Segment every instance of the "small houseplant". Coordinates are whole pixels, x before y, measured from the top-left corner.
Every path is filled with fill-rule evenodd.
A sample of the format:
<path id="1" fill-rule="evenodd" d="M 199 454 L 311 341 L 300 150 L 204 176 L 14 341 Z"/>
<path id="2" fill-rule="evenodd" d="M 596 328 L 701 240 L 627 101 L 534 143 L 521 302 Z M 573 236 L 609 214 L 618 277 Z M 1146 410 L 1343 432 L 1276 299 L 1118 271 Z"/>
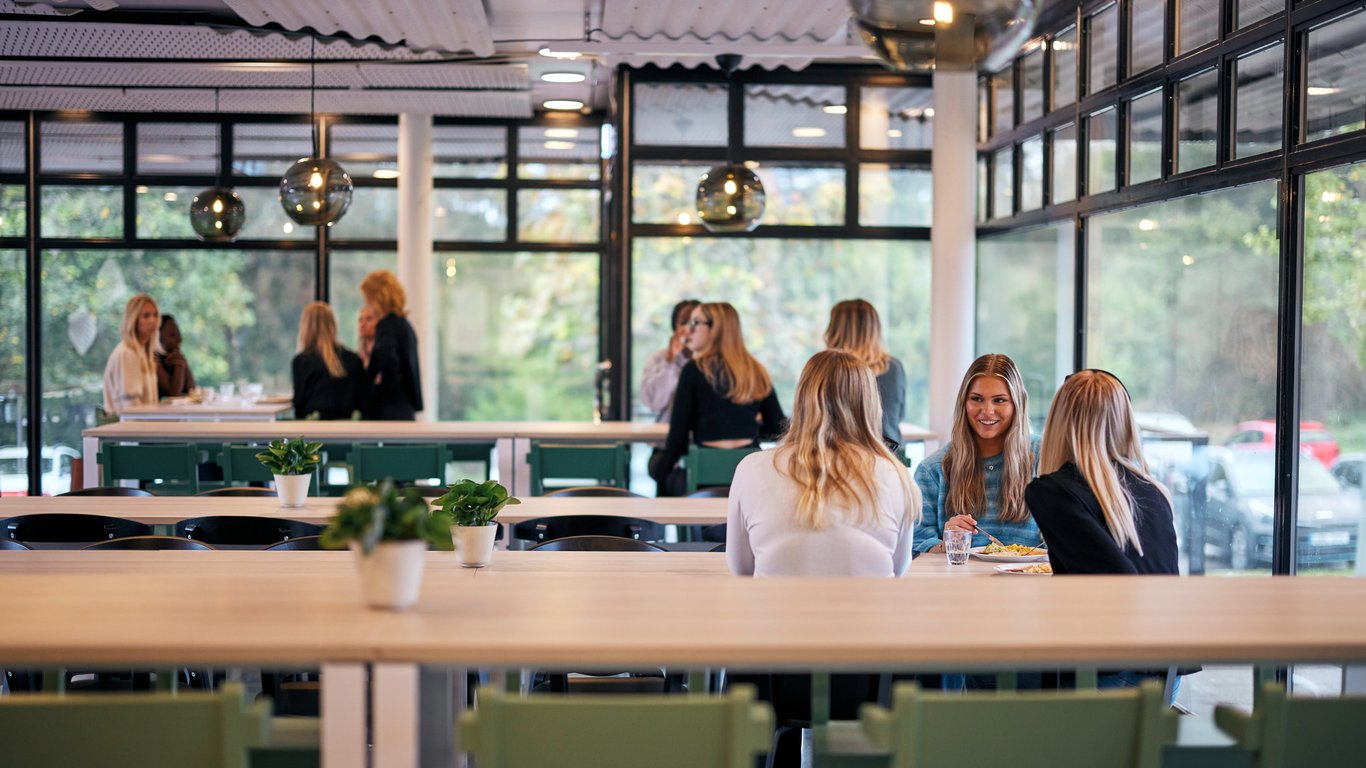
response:
<path id="1" fill-rule="evenodd" d="M 291 439 L 278 439 L 271 442 L 265 451 L 256 454 L 257 460 L 273 473 L 281 507 L 303 507 L 307 498 L 309 485 L 316 467 L 321 462 L 321 442 L 308 442 L 301 436 Z"/>
<path id="2" fill-rule="evenodd" d="M 444 513 L 449 516 L 452 524 L 451 535 L 460 564 L 465 567 L 484 567 L 491 559 L 497 527 L 494 520 L 501 509 L 508 504 L 520 504 L 520 500 L 509 495 L 507 489 L 497 481 L 491 480 L 480 483 L 466 478 L 450 486 L 448 492 L 432 502 Z"/>
<path id="3" fill-rule="evenodd" d="M 338 506 L 337 511 L 322 534 L 320 544 L 329 549 L 350 548 L 354 553 L 366 601 L 373 607 L 402 610 L 414 605 L 419 594 L 425 553 L 428 543 L 440 543 L 449 537 L 449 522 L 444 516 L 431 514 L 426 500 L 414 489 L 398 490 L 390 480 L 376 486 L 359 486 L 349 489 Z"/>

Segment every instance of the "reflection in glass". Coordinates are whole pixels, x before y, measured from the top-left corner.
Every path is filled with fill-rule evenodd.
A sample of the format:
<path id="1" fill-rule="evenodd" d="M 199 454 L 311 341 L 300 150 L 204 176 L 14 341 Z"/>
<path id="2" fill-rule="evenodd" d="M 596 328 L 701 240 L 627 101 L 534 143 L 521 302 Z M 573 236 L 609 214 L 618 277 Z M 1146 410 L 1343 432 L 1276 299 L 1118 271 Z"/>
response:
<path id="1" fill-rule="evenodd" d="M 1095 194 L 1116 189 L 1116 110 L 1112 107 L 1093 114 L 1086 119 L 1087 133 L 1087 179 L 1086 194 Z"/>
<path id="2" fill-rule="evenodd" d="M 1014 110 L 1015 100 L 1013 68 L 1008 67 L 990 78 L 994 102 L 992 135 L 1009 131 L 1015 126 Z"/>
<path id="3" fill-rule="evenodd" d="M 1050 50 L 1053 61 L 1051 99 L 1050 110 L 1071 104 L 1075 101 L 1077 92 L 1077 63 L 1079 47 L 1077 40 L 1077 27 L 1069 26 L 1054 36 L 1050 44 Z"/>
<path id="4" fill-rule="evenodd" d="M 846 88 L 842 86 L 798 86 L 762 84 L 745 86 L 745 145 L 775 147 L 841 147 L 845 145 Z"/>
<path id="5" fill-rule="evenodd" d="M 1043 203 L 1043 140 L 1040 135 L 1020 143 L 1021 169 L 1020 211 L 1039 209 Z"/>
<path id="6" fill-rule="evenodd" d="M 279 202 L 278 185 L 264 186 L 244 186 L 239 184 L 233 188 L 242 199 L 247 211 L 247 219 L 238 239 L 297 240 L 307 240 L 316 238 L 316 228 L 297 224 L 285 214 Z"/>
<path id="7" fill-rule="evenodd" d="M 728 139 L 728 120 L 727 116 L 728 88 L 724 83 L 638 83 L 633 86 L 634 102 L 634 132 L 632 138 L 637 145 L 697 146 L 726 146 Z"/>
<path id="8" fill-rule="evenodd" d="M 1285 9 L 1286 5 L 1284 0 L 1237 0 L 1236 7 L 1237 28 L 1243 28 Z"/>
<path id="9" fill-rule="evenodd" d="M 1066 123 L 1049 133 L 1052 155 L 1052 191 L 1051 203 L 1060 203 L 1075 200 L 1077 193 L 1077 131 L 1074 123 Z"/>
<path id="10" fill-rule="evenodd" d="M 295 162 L 312 154 L 312 136 L 309 125 L 305 122 L 285 124 L 263 124 L 241 123 L 233 125 L 233 153 L 232 170 L 234 174 L 279 178 Z"/>
<path id="11" fill-rule="evenodd" d="M 1125 76 L 1130 77 L 1163 63 L 1165 51 L 1165 0 L 1131 0 L 1130 11 L 1130 31 L 1129 68 Z"/>
<path id="12" fill-rule="evenodd" d="M 714 164 L 709 162 L 695 163 L 654 163 L 640 162 L 633 165 L 632 221 L 638 223 L 671 224 L 698 224 L 696 213 L 695 198 L 698 179 Z"/>
<path id="13" fill-rule="evenodd" d="M 119 238 L 123 236 L 123 197 L 121 188 L 109 186 L 71 186 L 41 185 L 41 205 L 40 236 L 47 238 L 57 237 L 76 238 Z M 187 209 L 182 208 L 179 215 L 185 219 Z"/>
<path id="14" fill-rule="evenodd" d="M 200 174 L 213 175 L 218 173 L 219 140 L 218 133 L 219 126 L 215 123 L 153 123 L 146 122 L 137 124 L 137 172 L 144 174 Z"/>
<path id="15" fill-rule="evenodd" d="M 976 163 L 977 173 L 977 179 L 976 192 L 977 196 L 976 207 L 976 222 L 986 222 L 988 216 L 988 205 L 990 188 L 988 182 L 988 167 L 986 158 L 979 156 Z"/>
<path id="16" fill-rule="evenodd" d="M 1132 100 L 1130 104 L 1129 113 L 1129 184 L 1136 184 L 1160 178 L 1162 169 L 1163 90 L 1159 88 Z"/>
<path id="17" fill-rule="evenodd" d="M 328 156 L 341 164 L 354 179 L 377 178 L 396 178 L 398 166 L 398 126 L 394 124 L 343 124 L 332 125 L 329 132 Z"/>
<path id="18" fill-rule="evenodd" d="M 25 129 L 23 121 L 0 121 L 0 173 L 23 173 L 26 168 L 26 152 Z"/>
<path id="19" fill-rule="evenodd" d="M 1013 147 L 1008 146 L 993 153 L 992 157 L 993 169 L 992 214 L 993 218 L 1010 217 L 1014 212 L 1014 192 Z"/>
<path id="20" fill-rule="evenodd" d="M 1025 123 L 1042 116 L 1044 108 L 1043 67 L 1043 50 L 1041 46 L 1036 46 L 1022 57 L 1020 61 L 1021 91 L 1021 122 Z"/>
<path id="21" fill-rule="evenodd" d="M 1308 33 L 1306 74 L 1305 123 L 1302 133 L 1303 141 L 1312 141 L 1338 134 L 1361 130 L 1366 126 L 1366 104 L 1363 100 L 1361 76 L 1366 69 L 1366 12 L 1357 12 L 1312 30 Z"/>
<path id="22" fill-rule="evenodd" d="M 481 189 L 459 189 L 437 188 L 433 194 L 433 239 L 439 241 L 499 241 L 507 238 L 507 194 L 504 190 Z"/>
<path id="23" fill-rule="evenodd" d="M 354 191 L 352 203 L 346 215 L 334 223 L 329 230 L 329 237 L 337 240 L 366 239 L 396 240 L 398 233 L 398 210 L 399 198 L 398 189 L 391 187 L 357 187 Z"/>
<path id="24" fill-rule="evenodd" d="M 1220 0 L 1176 0 L 1177 12 L 1177 31 L 1176 52 L 1178 56 L 1201 47 L 1215 40 L 1219 32 L 1219 16 Z"/>
<path id="25" fill-rule="evenodd" d="M 599 191 L 594 189 L 520 189 L 517 193 L 518 227 L 517 239 L 524 242 L 591 243 L 600 241 L 601 200 Z"/>
<path id="26" fill-rule="evenodd" d="M 766 163 L 751 168 L 760 178 L 766 192 L 766 201 L 762 224 L 819 225 L 839 225 L 844 223 L 846 172 L 841 166 L 773 165 Z"/>
<path id="27" fill-rule="evenodd" d="M 435 178 L 461 178 L 498 179 L 507 177 L 508 128 L 493 126 L 459 126 L 437 125 L 433 127 L 432 147 L 433 151 L 433 174 Z"/>
<path id="28" fill-rule="evenodd" d="M 195 239 L 196 235 L 190 223 L 189 211 L 192 199 L 202 189 L 189 186 L 167 187 L 158 186 L 154 187 L 140 186 L 135 189 L 137 237 L 147 239 Z"/>
<path id="29" fill-rule="evenodd" d="M 1088 51 L 1090 66 L 1087 93 L 1094 94 L 1117 83 L 1118 41 L 1118 6 L 1113 4 L 1089 17 L 1088 24 L 1089 35 Z"/>
<path id="30" fill-rule="evenodd" d="M 1218 87 L 1217 70 L 1211 70 L 1182 80 L 1177 86 L 1176 152 L 1178 173 L 1214 165 L 1216 159 L 1217 137 Z"/>
<path id="31" fill-rule="evenodd" d="M 82 122 L 45 122 L 39 124 L 41 152 L 39 162 L 39 170 L 44 173 L 120 173 L 124 171 L 123 154 L 123 125 L 116 123 Z"/>
<path id="32" fill-rule="evenodd" d="M 933 129 L 933 91 L 929 88 L 897 88 L 865 87 L 860 90 L 860 147 L 867 149 L 903 149 L 926 150 L 931 149 Z"/>
<path id="33" fill-rule="evenodd" d="M 932 215 L 932 183 L 930 169 L 871 164 L 861 164 L 859 179 L 859 224 L 863 226 L 930 226 Z"/>
<path id="34" fill-rule="evenodd" d="M 1240 57 L 1234 61 L 1235 108 L 1231 110 L 1235 133 L 1234 158 L 1240 158 L 1280 150 L 1282 141 L 1283 83 L 1283 45 L 1278 43 L 1263 50 Z"/>
<path id="35" fill-rule="evenodd" d="M 522 178 L 596 180 L 600 171 L 600 146 L 599 129 L 594 126 L 576 126 L 526 126 L 518 129 L 518 176 Z"/>

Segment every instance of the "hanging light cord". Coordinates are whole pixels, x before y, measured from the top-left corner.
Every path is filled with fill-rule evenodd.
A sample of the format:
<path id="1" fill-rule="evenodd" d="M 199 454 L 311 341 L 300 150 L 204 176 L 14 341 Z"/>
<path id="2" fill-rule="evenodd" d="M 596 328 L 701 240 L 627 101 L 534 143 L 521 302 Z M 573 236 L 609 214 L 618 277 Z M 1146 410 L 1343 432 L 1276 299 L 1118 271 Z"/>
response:
<path id="1" fill-rule="evenodd" d="M 319 157 L 319 134 L 315 108 L 316 92 L 316 36 L 310 36 L 310 121 L 312 133 L 312 141 L 313 157 Z"/>

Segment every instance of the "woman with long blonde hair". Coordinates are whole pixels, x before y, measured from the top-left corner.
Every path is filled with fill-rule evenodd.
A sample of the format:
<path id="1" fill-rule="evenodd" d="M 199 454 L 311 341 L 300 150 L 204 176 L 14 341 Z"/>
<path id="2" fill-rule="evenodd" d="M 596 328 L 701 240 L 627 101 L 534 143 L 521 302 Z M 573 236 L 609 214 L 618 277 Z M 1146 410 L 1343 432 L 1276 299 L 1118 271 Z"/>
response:
<path id="1" fill-rule="evenodd" d="M 730 492 L 727 531 L 727 562 L 733 574 L 762 576 L 807 575 L 901 576 L 912 559 L 913 524 L 919 515 L 920 496 L 905 467 L 881 440 L 881 408 L 875 379 L 869 367 L 858 356 L 839 350 L 827 350 L 814 355 L 805 366 L 797 386 L 794 412 L 789 428 L 776 449 L 748 455 L 738 466 Z"/>
<path id="2" fill-rule="evenodd" d="M 397 277 L 389 270 L 376 270 L 365 277 L 359 288 L 365 301 L 379 319 L 375 326 L 374 340 L 366 367 L 361 411 L 365 419 L 414 420 L 423 407 L 417 341 L 414 330 L 406 318 L 406 292 Z"/>
<path id="3" fill-rule="evenodd" d="M 760 439 L 774 439 L 781 433 L 784 417 L 767 370 L 746 350 L 738 314 L 729 303 L 702 303 L 693 309 L 685 342 L 693 357 L 680 373 L 664 449 L 651 459 L 650 474 L 657 482 L 661 495 L 681 495 L 685 478 L 677 463 L 687 452 L 689 444 L 731 449 L 758 446 Z"/>
<path id="4" fill-rule="evenodd" d="M 824 338 L 827 348 L 849 352 L 869 366 L 875 376 L 883 414 L 881 428 L 883 440 L 898 446 L 902 441 L 900 424 L 904 416 L 906 384 L 904 368 L 900 360 L 890 354 L 884 340 L 880 317 L 872 304 L 862 299 L 839 301 L 832 309 Z"/>
<path id="5" fill-rule="evenodd" d="M 155 301 L 149 294 L 139 293 L 130 298 L 126 304 L 120 328 L 120 342 L 116 345 L 107 361 L 103 377 L 103 407 L 106 413 L 117 414 L 132 406 L 157 404 L 158 398 L 157 365 L 155 355 L 162 351 L 159 339 L 160 313 Z"/>
<path id="6" fill-rule="evenodd" d="M 316 301 L 305 306 L 301 316 L 298 337 L 298 352 L 292 362 L 294 416 L 299 419 L 314 418 L 331 420 L 351 418 L 357 407 L 364 372 L 360 357 L 338 343 L 335 317 L 327 302 Z"/>
<path id="7" fill-rule="evenodd" d="M 916 533 L 917 551 L 942 552 L 944 531 L 957 528 L 973 532 L 972 546 L 988 545 L 987 532 L 1008 544 L 1039 545 L 1040 536 L 1024 500 L 1024 490 L 1034 473 L 1039 441 L 1031 436 L 1028 414 L 1028 394 L 1017 366 L 1007 355 L 989 354 L 979 357 L 966 371 L 955 402 L 951 441 L 922 461 L 914 476 L 923 496 L 924 512 Z"/>

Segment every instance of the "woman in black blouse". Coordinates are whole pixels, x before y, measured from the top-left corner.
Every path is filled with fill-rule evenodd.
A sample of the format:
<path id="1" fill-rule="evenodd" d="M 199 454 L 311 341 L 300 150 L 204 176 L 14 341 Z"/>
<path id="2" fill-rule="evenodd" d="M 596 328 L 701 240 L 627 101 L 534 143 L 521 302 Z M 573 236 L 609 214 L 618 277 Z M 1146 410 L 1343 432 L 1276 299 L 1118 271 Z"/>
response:
<path id="1" fill-rule="evenodd" d="M 738 313 L 729 303 L 702 303 L 693 310 L 685 343 L 693 356 L 680 374 L 670 419 L 670 426 L 664 449 L 651 459 L 650 473 L 659 486 L 659 495 L 681 495 L 685 487 L 685 476 L 675 465 L 686 454 L 690 443 L 728 449 L 757 446 L 761 439 L 775 439 L 782 432 L 784 417 L 767 371 L 745 348 Z"/>
<path id="2" fill-rule="evenodd" d="M 406 318 L 406 295 L 396 276 L 387 270 L 379 270 L 369 274 L 361 283 L 360 289 L 366 301 L 380 318 L 375 327 L 374 342 L 365 372 L 365 390 L 361 410 L 366 420 L 414 420 L 417 412 L 423 409 L 416 334 Z"/>
<path id="3" fill-rule="evenodd" d="M 301 317 L 298 341 L 299 351 L 292 361 L 293 387 L 293 402 L 296 418 L 350 419 L 357 407 L 363 376 L 363 366 L 358 356 L 338 343 L 335 318 L 328 304 L 318 301 L 305 306 Z"/>

